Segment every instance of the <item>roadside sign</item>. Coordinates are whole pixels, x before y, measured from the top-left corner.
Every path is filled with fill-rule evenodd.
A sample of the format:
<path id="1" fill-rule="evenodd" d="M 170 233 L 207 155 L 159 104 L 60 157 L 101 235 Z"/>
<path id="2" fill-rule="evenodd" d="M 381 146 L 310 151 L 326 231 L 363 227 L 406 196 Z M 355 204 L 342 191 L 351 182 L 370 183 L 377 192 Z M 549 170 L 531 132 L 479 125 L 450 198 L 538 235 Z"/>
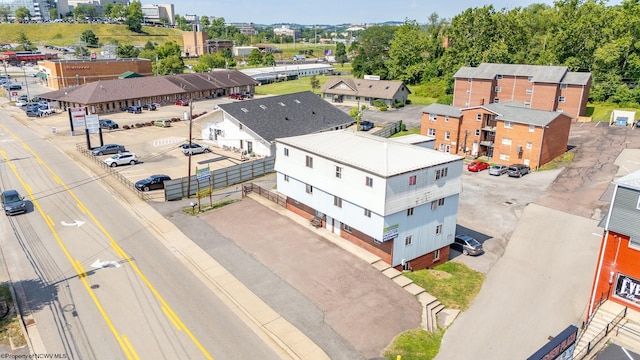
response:
<path id="1" fill-rule="evenodd" d="M 199 182 L 202 181 L 209 180 L 211 176 L 210 171 L 211 170 L 207 167 L 208 168 L 198 169 L 197 170 L 197 179 Z"/>
<path id="2" fill-rule="evenodd" d="M 10 93 L 12 94 L 10 95 L 14 96 L 18 96 L 18 92 L 14 91 Z"/>

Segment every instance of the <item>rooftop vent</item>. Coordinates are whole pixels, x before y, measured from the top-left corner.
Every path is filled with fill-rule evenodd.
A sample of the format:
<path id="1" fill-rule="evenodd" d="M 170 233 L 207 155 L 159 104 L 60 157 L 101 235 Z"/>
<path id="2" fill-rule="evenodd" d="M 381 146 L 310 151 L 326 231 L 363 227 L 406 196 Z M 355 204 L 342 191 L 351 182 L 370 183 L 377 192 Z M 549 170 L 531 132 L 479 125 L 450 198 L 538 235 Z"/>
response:
<path id="1" fill-rule="evenodd" d="M 295 102 L 299 104 L 302 102 L 298 101 L 300 100 L 294 99 L 294 103 Z"/>
<path id="2" fill-rule="evenodd" d="M 248 113 L 248 110 L 245 108 L 241 108 L 242 111 L 246 113 Z"/>
<path id="3" fill-rule="evenodd" d="M 288 117 L 284 117 L 286 118 L 284 119 L 288 121 L 290 119 Z"/>
<path id="4" fill-rule="evenodd" d="M 286 105 L 282 102 L 277 103 L 279 104 L 279 105 L 284 107 Z"/>
<path id="5" fill-rule="evenodd" d="M 260 107 L 264 110 L 266 110 L 268 108 L 264 105 L 260 105 Z"/>

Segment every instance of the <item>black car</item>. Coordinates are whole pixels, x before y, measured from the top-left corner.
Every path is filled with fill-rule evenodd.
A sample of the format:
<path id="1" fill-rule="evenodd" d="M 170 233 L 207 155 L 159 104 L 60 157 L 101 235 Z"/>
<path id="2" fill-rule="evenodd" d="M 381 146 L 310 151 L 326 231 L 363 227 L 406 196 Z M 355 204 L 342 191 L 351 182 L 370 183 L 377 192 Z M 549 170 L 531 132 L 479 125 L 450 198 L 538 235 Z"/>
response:
<path id="1" fill-rule="evenodd" d="M 108 130 L 114 129 L 118 129 L 119 127 L 117 123 L 112 120 L 108 119 L 101 119 L 100 118 L 99 123 L 100 128 L 105 129 L 110 129 Z"/>
<path id="2" fill-rule="evenodd" d="M 23 213 L 25 213 L 27 210 L 26 204 L 23 197 L 15 190 L 7 190 L 2 192 L 1 199 L 2 204 L 6 215 L 8 216 Z"/>
<path id="3" fill-rule="evenodd" d="M 119 154 L 126 151 L 124 146 L 123 145 L 113 144 L 105 144 L 105 145 L 92 149 L 92 154 L 97 156 L 107 154 Z"/>
<path id="4" fill-rule="evenodd" d="M 141 106 L 130 106 L 127 108 L 127 112 L 129 113 L 133 113 L 138 114 L 142 113 L 142 109 Z"/>
<path id="5" fill-rule="evenodd" d="M 141 109 L 153 111 L 157 109 L 156 105 L 152 103 L 150 104 L 144 104 Z"/>
<path id="6" fill-rule="evenodd" d="M 164 182 L 172 179 L 166 175 L 151 175 L 150 177 L 137 181 L 135 184 L 136 189 L 143 191 L 148 191 L 158 189 L 164 189 Z"/>
<path id="7" fill-rule="evenodd" d="M 360 124 L 360 131 L 367 131 L 373 128 L 374 126 L 374 124 L 372 122 L 368 121 L 361 121 Z"/>
<path id="8" fill-rule="evenodd" d="M 19 84 L 11 84 L 8 86 L 8 90 L 21 90 L 22 88 L 23 87 Z"/>

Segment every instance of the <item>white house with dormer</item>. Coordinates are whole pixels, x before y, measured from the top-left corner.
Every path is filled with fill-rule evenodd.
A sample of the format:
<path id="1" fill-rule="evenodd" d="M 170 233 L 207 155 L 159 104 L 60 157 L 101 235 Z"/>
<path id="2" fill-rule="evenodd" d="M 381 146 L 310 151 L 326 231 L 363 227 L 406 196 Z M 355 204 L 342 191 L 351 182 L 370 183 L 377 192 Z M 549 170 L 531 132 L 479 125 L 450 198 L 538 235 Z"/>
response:
<path id="1" fill-rule="evenodd" d="M 419 269 L 426 268 L 448 261 L 450 244 L 454 241 L 459 196 L 461 189 L 462 157 L 399 141 L 347 130 L 340 130 L 276 139 L 276 168 L 277 176 L 277 191 L 287 196 L 287 208 L 309 219 L 312 223 L 323 227 L 379 256 L 394 267 Z"/>

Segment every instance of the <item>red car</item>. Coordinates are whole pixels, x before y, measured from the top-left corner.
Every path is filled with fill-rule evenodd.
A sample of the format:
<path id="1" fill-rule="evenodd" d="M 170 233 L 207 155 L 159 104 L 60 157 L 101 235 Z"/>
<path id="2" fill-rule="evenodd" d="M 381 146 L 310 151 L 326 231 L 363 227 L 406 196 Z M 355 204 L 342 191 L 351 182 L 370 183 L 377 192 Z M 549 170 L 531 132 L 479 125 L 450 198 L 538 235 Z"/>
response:
<path id="1" fill-rule="evenodd" d="M 489 163 L 485 162 L 478 161 L 474 161 L 468 165 L 467 169 L 472 172 L 478 172 L 482 170 L 486 170 L 489 166 Z"/>
<path id="2" fill-rule="evenodd" d="M 189 102 L 185 100 L 177 100 L 175 103 L 175 105 L 184 106 L 189 106 Z"/>

